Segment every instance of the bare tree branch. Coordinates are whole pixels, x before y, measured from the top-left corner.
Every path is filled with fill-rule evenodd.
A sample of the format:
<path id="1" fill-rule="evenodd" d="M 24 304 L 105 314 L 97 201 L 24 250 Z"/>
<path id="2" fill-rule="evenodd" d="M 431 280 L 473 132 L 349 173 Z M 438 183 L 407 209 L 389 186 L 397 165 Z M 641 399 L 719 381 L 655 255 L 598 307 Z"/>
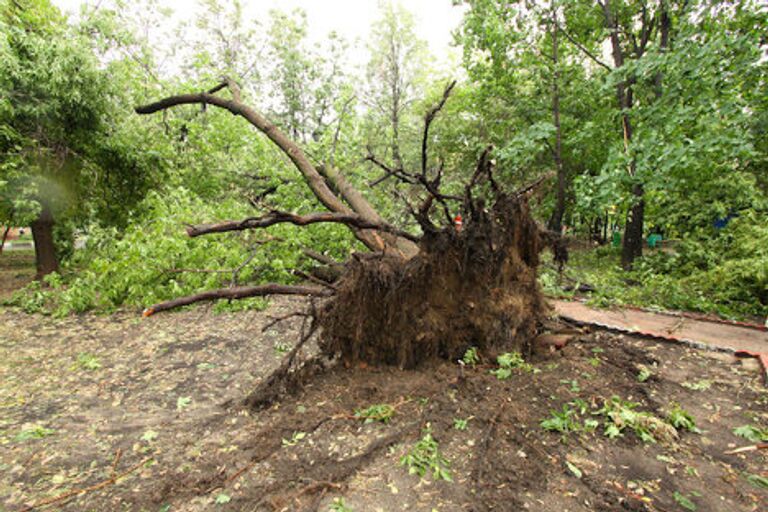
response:
<path id="1" fill-rule="evenodd" d="M 368 229 L 390 233 L 414 242 L 418 242 L 418 237 L 384 222 L 372 222 L 355 213 L 318 212 L 305 215 L 299 215 L 287 212 L 274 211 L 262 216 L 249 218 L 239 221 L 229 221 L 213 224 L 189 226 L 186 231 L 191 238 L 206 234 L 264 228 L 281 223 L 289 223 L 301 226 L 318 223 L 339 223 L 359 229 Z"/>
<path id="2" fill-rule="evenodd" d="M 274 295 L 296 295 L 322 297 L 332 295 L 330 290 L 318 288 L 301 286 L 270 284 L 255 286 L 244 286 L 205 291 L 200 293 L 178 298 L 153 305 L 144 311 L 143 316 L 147 317 L 159 312 L 176 308 L 200 302 L 213 301 L 223 299 L 231 300 Z"/>
<path id="3" fill-rule="evenodd" d="M 426 176 L 428 161 L 428 143 L 429 129 L 432 122 L 436 116 L 444 106 L 457 82 L 454 80 L 447 85 L 439 102 L 427 111 L 425 118 L 424 129 L 423 134 L 421 152 L 421 170 L 422 178 L 426 181 Z"/>
<path id="4" fill-rule="evenodd" d="M 558 23 L 555 20 L 555 23 L 560 31 L 566 36 L 566 38 L 593 61 L 600 66 L 604 68 L 610 72 L 614 69 L 600 59 L 583 45 L 579 42 L 568 32 Z"/>

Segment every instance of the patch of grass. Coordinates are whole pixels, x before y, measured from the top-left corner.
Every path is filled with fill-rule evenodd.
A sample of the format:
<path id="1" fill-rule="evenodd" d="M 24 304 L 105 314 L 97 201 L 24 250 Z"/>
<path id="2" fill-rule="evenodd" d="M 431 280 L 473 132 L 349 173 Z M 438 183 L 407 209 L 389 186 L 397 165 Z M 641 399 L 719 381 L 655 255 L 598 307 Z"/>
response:
<path id="1" fill-rule="evenodd" d="M 363 409 L 356 409 L 354 413 L 355 418 L 362 419 L 365 424 L 376 422 L 380 422 L 386 424 L 391 420 L 395 413 L 395 409 L 392 405 L 386 404 L 375 404 Z"/>
<path id="2" fill-rule="evenodd" d="M 433 480 L 444 480 L 452 483 L 452 477 L 449 469 L 450 463 L 440 452 L 439 445 L 432 435 L 431 427 L 428 423 L 423 431 L 423 435 L 407 453 L 401 457 L 400 464 L 408 467 L 409 474 L 416 474 L 422 478 L 431 473 Z"/>

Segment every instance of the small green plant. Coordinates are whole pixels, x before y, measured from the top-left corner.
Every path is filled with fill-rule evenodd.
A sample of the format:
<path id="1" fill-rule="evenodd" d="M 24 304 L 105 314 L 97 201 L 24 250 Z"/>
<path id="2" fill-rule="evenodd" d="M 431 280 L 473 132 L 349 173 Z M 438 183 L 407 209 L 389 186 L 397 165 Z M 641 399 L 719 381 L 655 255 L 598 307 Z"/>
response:
<path id="1" fill-rule="evenodd" d="M 290 439 L 282 438 L 282 445 L 285 447 L 289 447 L 297 445 L 299 442 L 305 438 L 307 433 L 298 431 L 293 433 Z"/>
<path id="2" fill-rule="evenodd" d="M 367 424 L 375 422 L 387 423 L 391 420 L 395 413 L 395 409 L 392 405 L 386 404 L 375 404 L 363 409 L 356 409 L 354 413 L 355 418 L 364 420 L 364 424 Z"/>
<path id="3" fill-rule="evenodd" d="M 216 505 L 221 505 L 229 503 L 231 501 L 231 497 L 228 495 L 223 493 L 219 493 L 216 497 L 214 501 Z"/>
<path id="4" fill-rule="evenodd" d="M 24 441 L 32 439 L 41 439 L 49 436 L 54 434 L 55 430 L 46 428 L 38 425 L 33 428 L 23 430 L 17 434 L 14 438 L 15 441 Z"/>
<path id="5" fill-rule="evenodd" d="M 579 424 L 576 420 L 576 411 L 572 408 L 570 404 L 563 404 L 561 411 L 553 410 L 550 411 L 550 417 L 541 421 L 540 426 L 544 429 L 548 431 L 558 432 L 564 435 L 568 434 L 579 429 Z"/>
<path id="6" fill-rule="evenodd" d="M 628 428 L 634 432 L 643 442 L 653 443 L 659 440 L 668 442 L 677 437 L 676 431 L 662 420 L 650 413 L 636 410 L 640 404 L 623 400 L 614 395 L 611 399 L 604 401 L 603 407 L 592 414 L 604 416 L 604 435 L 612 439 L 623 435 L 623 431 Z"/>
<path id="7" fill-rule="evenodd" d="M 89 371 L 93 371 L 98 369 L 102 367 L 102 366 L 98 358 L 92 354 L 88 353 L 80 353 L 78 356 L 76 366 L 81 369 Z"/>
<path id="8" fill-rule="evenodd" d="M 562 384 L 568 384 L 569 386 L 569 390 L 572 392 L 577 393 L 581 391 L 581 389 L 579 385 L 577 380 L 573 379 L 571 380 L 563 379 L 559 381 Z"/>
<path id="9" fill-rule="evenodd" d="M 431 474 L 434 480 L 439 480 L 452 481 L 448 460 L 440 453 L 438 442 L 433 438 L 430 425 L 428 423 L 423 431 L 423 435 L 411 449 L 404 455 L 400 458 L 400 464 L 408 467 L 409 474 L 416 474 L 423 478 L 426 474 Z"/>
<path id="10" fill-rule="evenodd" d="M 713 383 L 711 381 L 704 379 L 693 383 L 689 382 L 682 382 L 682 386 L 695 391 L 703 391 L 709 389 Z"/>
<path id="11" fill-rule="evenodd" d="M 511 377 L 514 369 L 521 369 L 527 372 L 534 372 L 534 367 L 528 363 L 524 361 L 521 354 L 517 352 L 510 352 L 508 353 L 503 353 L 497 357 L 498 369 L 492 370 L 489 372 L 494 375 L 500 380 L 505 380 Z"/>
<path id="12" fill-rule="evenodd" d="M 696 426 L 693 416 L 687 411 L 683 409 L 678 404 L 674 404 L 667 416 L 667 421 L 678 430 L 684 430 L 696 433 L 700 433 L 701 432 Z"/>
<path id="13" fill-rule="evenodd" d="M 674 500 L 683 508 L 690 511 L 698 510 L 696 506 L 689 498 L 682 494 L 677 491 L 675 491 L 673 495 Z"/>
<path id="14" fill-rule="evenodd" d="M 469 366 L 475 366 L 479 361 L 479 356 L 477 350 L 477 348 L 473 346 L 468 348 L 465 352 L 461 360 L 462 363 Z"/>
<path id="15" fill-rule="evenodd" d="M 280 356 L 286 353 L 290 350 L 290 346 L 286 343 L 281 341 L 276 341 L 273 345 L 273 349 L 275 353 L 275 355 Z"/>
<path id="16" fill-rule="evenodd" d="M 191 397 L 178 397 L 177 399 L 176 408 L 180 411 L 188 407 L 191 403 Z"/>
<path id="17" fill-rule="evenodd" d="M 645 367 L 641 367 L 638 373 L 637 377 L 637 381 L 641 383 L 645 382 L 653 375 L 651 371 L 647 368 Z"/>
<path id="18" fill-rule="evenodd" d="M 329 507 L 329 512 L 353 512 L 353 510 L 345 504 L 344 498 L 336 498 Z"/>
<path id="19" fill-rule="evenodd" d="M 471 415 L 470 417 L 462 419 L 463 418 L 454 418 L 453 421 L 453 428 L 456 430 L 463 431 L 467 430 L 468 426 L 468 422 L 473 418 Z"/>
<path id="20" fill-rule="evenodd" d="M 733 429 L 733 433 L 738 436 L 748 440 L 754 443 L 768 442 L 768 429 L 762 429 L 753 425 L 744 425 Z"/>
<path id="21" fill-rule="evenodd" d="M 757 488 L 761 488 L 768 491 L 768 478 L 758 475 L 754 474 L 750 474 L 745 477 L 751 484 Z"/>
<path id="22" fill-rule="evenodd" d="M 601 363 L 601 360 L 597 357 L 592 357 L 588 359 L 588 362 L 594 367 L 599 367 Z"/>

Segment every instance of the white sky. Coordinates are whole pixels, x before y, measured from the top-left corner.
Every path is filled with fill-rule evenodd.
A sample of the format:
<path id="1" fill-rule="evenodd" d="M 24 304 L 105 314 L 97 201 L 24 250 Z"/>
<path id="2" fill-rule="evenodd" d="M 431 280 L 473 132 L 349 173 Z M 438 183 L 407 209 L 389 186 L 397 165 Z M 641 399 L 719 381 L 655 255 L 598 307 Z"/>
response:
<path id="1" fill-rule="evenodd" d="M 244 11 L 247 18 L 258 19 L 266 19 L 268 11 L 276 8 L 287 12 L 295 8 L 303 8 L 307 14 L 309 41 L 318 41 L 334 30 L 358 47 L 350 58 L 358 64 L 365 60 L 363 52 L 371 25 L 378 17 L 378 0 L 243 0 Z M 451 54 L 458 54 L 458 50 L 451 48 L 452 37 L 451 32 L 458 27 L 462 17 L 463 7 L 452 7 L 452 0 L 409 0 L 401 2 L 415 17 L 417 35 L 428 43 L 431 52 L 439 61 L 446 62 Z M 162 6 L 171 8 L 174 12 L 174 22 L 191 19 L 198 7 L 196 0 L 159 0 Z M 92 5 L 97 4 L 99 0 L 51 0 L 66 13 L 76 14 L 84 2 Z"/>

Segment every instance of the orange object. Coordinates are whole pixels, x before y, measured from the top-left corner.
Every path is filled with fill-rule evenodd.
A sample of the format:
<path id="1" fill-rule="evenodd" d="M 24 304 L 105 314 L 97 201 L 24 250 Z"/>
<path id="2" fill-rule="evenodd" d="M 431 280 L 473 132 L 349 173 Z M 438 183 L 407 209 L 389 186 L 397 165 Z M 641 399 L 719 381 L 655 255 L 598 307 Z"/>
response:
<path id="1" fill-rule="evenodd" d="M 461 232 L 463 227 L 463 220 L 461 214 L 457 214 L 454 220 L 454 222 L 455 228 L 457 232 Z"/>
<path id="2" fill-rule="evenodd" d="M 146 308 L 142 313 L 142 317 L 148 317 L 154 314 L 155 312 L 153 308 Z"/>

